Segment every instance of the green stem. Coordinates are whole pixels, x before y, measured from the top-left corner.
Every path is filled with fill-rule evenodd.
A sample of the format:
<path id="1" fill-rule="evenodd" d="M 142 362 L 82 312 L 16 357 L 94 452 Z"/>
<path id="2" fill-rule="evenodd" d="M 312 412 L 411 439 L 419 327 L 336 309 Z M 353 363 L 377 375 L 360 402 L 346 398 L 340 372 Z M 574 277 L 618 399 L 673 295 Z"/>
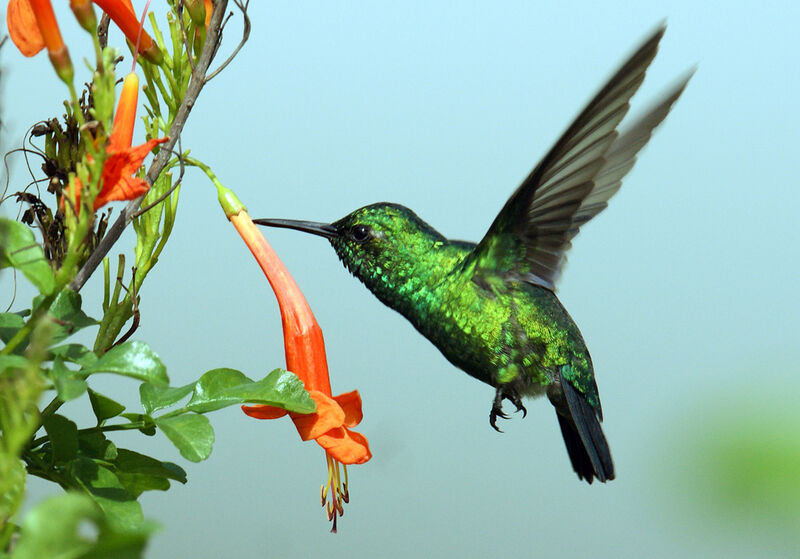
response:
<path id="1" fill-rule="evenodd" d="M 41 413 L 42 419 L 48 417 L 57 411 L 64 403 L 57 395 L 45 408 Z"/>

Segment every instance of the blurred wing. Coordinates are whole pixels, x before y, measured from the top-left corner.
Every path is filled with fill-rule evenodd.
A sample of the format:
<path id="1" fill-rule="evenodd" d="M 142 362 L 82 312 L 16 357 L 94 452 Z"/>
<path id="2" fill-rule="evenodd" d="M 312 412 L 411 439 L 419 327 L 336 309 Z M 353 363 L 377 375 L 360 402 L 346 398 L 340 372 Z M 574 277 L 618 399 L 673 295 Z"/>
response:
<path id="1" fill-rule="evenodd" d="M 629 133 L 618 139 L 617 127 L 629 109 L 629 100 L 641 85 L 648 67 L 654 58 L 665 29 L 662 25 L 655 31 L 596 95 L 507 202 L 480 243 L 464 264 L 475 266 L 477 275 L 482 270 L 517 272 L 533 283 L 553 289 L 571 240 L 577 234 L 579 227 L 604 208 L 609 198 L 619 187 L 621 179 L 632 167 L 637 152 L 647 142 L 654 127 L 662 120 L 681 91 L 685 83 L 632 127 Z"/>
<path id="2" fill-rule="evenodd" d="M 593 180 L 594 185 L 589 194 L 582 200 L 574 218 L 576 223 L 581 224 L 588 221 L 607 207 L 607 202 L 620 188 L 622 179 L 631 169 L 635 163 L 638 152 L 647 144 L 654 130 L 664 119 L 685 88 L 694 73 L 693 70 L 668 89 L 666 93 L 631 125 L 626 127 L 612 144 L 604 156 L 605 163 Z"/>

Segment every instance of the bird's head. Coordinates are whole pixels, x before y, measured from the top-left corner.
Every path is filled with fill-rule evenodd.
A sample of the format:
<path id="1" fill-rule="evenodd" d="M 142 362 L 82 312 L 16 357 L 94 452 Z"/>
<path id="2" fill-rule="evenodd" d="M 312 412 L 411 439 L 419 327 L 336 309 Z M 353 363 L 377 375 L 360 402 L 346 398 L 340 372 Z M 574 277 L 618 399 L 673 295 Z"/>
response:
<path id="1" fill-rule="evenodd" d="M 262 225 L 295 229 L 327 238 L 347 269 L 374 291 L 383 287 L 390 288 L 399 281 L 417 274 L 416 268 L 426 263 L 437 249 L 447 242 L 445 238 L 421 219 L 412 211 L 404 206 L 382 202 L 363 207 L 330 224 L 314 222 L 277 219 L 255 219 L 255 223 Z"/>

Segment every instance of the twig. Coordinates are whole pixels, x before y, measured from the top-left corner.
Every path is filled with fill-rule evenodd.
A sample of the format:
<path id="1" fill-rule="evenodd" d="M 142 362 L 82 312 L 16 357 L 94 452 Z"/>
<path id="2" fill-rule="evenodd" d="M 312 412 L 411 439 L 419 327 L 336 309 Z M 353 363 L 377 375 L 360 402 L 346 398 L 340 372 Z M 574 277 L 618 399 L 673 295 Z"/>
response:
<path id="1" fill-rule="evenodd" d="M 242 13 L 243 17 L 243 34 L 240 42 L 231 54 L 219 67 L 206 77 L 206 83 L 213 79 L 224 70 L 235 57 L 246 42 L 248 40 L 251 29 L 251 23 L 247 11 L 249 4 L 249 0 L 243 3 L 241 0 L 234 0 L 234 3 Z"/>
<path id="2" fill-rule="evenodd" d="M 110 21 L 110 16 L 104 12 L 102 17 L 98 26 L 98 37 L 99 43 L 101 48 L 106 48 L 108 40 L 108 32 Z"/>
<path id="3" fill-rule="evenodd" d="M 206 74 L 216 52 L 221 35 L 220 28 L 227 5 L 228 0 L 217 0 L 210 23 L 206 42 L 183 99 L 168 134 L 169 138 L 155 157 L 146 175 L 146 180 L 151 186 L 166 166 L 170 155 L 201 90 L 207 81 Z M 71 289 L 76 292 L 80 290 L 132 220 L 145 196 L 141 196 L 129 202 L 80 270 L 70 285 Z"/>

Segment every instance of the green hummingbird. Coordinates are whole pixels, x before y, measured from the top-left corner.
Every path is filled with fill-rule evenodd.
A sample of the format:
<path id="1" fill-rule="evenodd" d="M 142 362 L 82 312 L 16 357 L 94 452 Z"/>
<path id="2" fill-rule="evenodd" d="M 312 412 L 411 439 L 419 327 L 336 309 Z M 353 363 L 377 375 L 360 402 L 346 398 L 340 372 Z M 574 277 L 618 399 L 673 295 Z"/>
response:
<path id="1" fill-rule="evenodd" d="M 605 482 L 615 477 L 611 454 L 601 426 L 602 411 L 590 356 L 580 331 L 556 295 L 554 288 L 572 241 L 580 227 L 604 209 L 656 126 L 663 120 L 687 84 L 690 73 L 621 134 L 616 130 L 629 108 L 629 100 L 641 85 L 665 29 L 658 28 L 599 91 L 506 203 L 479 244 L 447 239 L 403 205 L 379 203 L 363 207 L 331 224 L 279 219 L 255 219 L 256 224 L 304 231 L 327 238 L 345 267 L 385 304 L 399 312 L 455 366 L 496 389 L 489 422 L 497 430 L 497 417 L 508 419 L 502 408 L 504 398 L 526 414 L 521 398 L 546 394 L 554 407 L 572 466 L 580 479 Z"/>

